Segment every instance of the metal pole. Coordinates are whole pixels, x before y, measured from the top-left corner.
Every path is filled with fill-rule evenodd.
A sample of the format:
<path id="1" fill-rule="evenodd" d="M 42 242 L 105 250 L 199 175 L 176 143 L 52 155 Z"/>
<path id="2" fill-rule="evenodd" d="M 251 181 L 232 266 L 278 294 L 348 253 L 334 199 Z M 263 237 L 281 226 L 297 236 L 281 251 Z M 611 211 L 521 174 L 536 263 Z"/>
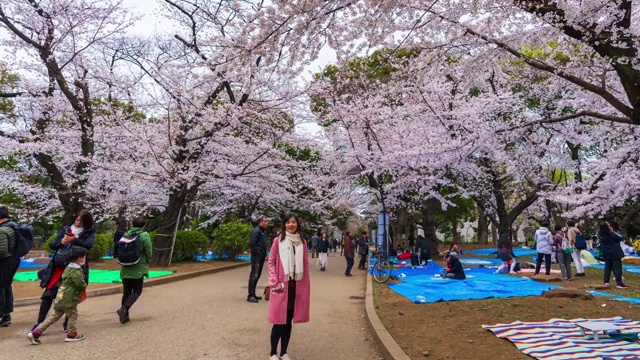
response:
<path id="1" fill-rule="evenodd" d="M 169 265 L 168 264 L 169 268 L 171 266 L 172 256 L 174 249 L 175 242 L 181 216 L 182 205 L 179 210 L 178 216 L 176 220 L 176 223 L 173 235 L 171 248 L 170 252 Z"/>

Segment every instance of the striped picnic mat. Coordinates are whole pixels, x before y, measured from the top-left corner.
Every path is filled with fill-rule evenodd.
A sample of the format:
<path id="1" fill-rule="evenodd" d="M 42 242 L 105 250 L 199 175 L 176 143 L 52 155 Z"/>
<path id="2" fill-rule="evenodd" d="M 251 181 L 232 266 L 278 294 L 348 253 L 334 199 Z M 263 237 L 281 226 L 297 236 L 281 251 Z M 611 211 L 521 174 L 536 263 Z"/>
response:
<path id="1" fill-rule="evenodd" d="M 523 353 L 537 359 L 567 360 L 572 359 L 587 359 L 600 360 L 606 357 L 617 359 L 637 359 L 640 355 L 640 343 L 623 341 L 611 339 L 606 336 L 600 336 L 600 342 L 594 342 L 589 330 L 586 337 L 581 336 L 580 328 L 576 324 L 581 322 L 590 321 L 609 322 L 626 328 L 623 332 L 640 332 L 640 322 L 618 317 L 600 319 L 553 319 L 543 322 L 516 322 L 508 324 L 483 325 L 483 328 L 492 332 L 498 337 L 511 341 Z"/>

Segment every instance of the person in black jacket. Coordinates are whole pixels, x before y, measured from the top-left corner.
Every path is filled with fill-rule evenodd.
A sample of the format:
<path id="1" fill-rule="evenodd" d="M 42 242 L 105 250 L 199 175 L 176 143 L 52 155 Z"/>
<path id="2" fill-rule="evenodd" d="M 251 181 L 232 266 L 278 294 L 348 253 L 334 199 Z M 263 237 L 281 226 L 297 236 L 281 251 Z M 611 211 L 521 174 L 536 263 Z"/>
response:
<path id="1" fill-rule="evenodd" d="M 465 276 L 464 270 L 459 260 L 448 252 L 445 255 L 445 260 L 447 263 L 447 267 L 445 270 L 445 276 L 443 277 L 455 279 L 462 280 L 466 279 L 466 274 Z"/>
<path id="2" fill-rule="evenodd" d="M 267 250 L 266 231 L 268 224 L 268 219 L 266 216 L 262 216 L 258 225 L 254 229 L 251 235 L 251 243 L 250 247 L 251 251 L 251 270 L 249 280 L 247 302 L 256 303 L 263 298 L 256 295 L 256 288 L 262 272 Z"/>
<path id="3" fill-rule="evenodd" d="M 12 288 L 13 279 L 20 265 L 20 259 L 12 255 L 16 245 L 16 231 L 11 227 L 16 225 L 9 220 L 9 209 L 5 206 L 0 206 L 0 318 L 0 327 L 7 327 L 11 325 L 11 314 L 14 309 L 14 300 Z"/>
<path id="4" fill-rule="evenodd" d="M 368 248 L 369 244 L 368 235 L 366 231 L 364 231 L 361 236 L 357 241 L 358 254 L 360 255 L 360 261 L 358 267 L 359 270 L 367 270 L 368 268 L 367 262 Z"/>
<path id="5" fill-rule="evenodd" d="M 431 258 L 429 242 L 424 236 L 420 235 L 418 235 L 416 243 L 416 247 L 415 251 L 416 253 L 420 252 L 419 261 L 419 262 L 421 266 L 424 262 L 425 267 L 428 263 L 428 260 Z"/>
<path id="6" fill-rule="evenodd" d="M 95 231 L 92 215 L 87 211 L 82 209 L 72 225 L 63 227 L 59 232 L 57 236 L 49 245 L 51 250 L 55 251 L 55 255 L 46 268 L 38 272 L 38 276 L 41 280 L 40 287 L 45 289 L 41 297 L 41 303 L 37 321 L 32 330 L 45 320 L 50 309 L 56 297 L 61 280 L 62 273 L 70 261 L 70 250 L 72 246 L 76 246 L 84 248 L 88 251 L 92 248 L 95 242 Z M 89 263 L 87 259 L 82 267 L 85 278 L 85 283 L 89 284 Z M 66 333 L 67 327 L 67 320 L 63 326 Z"/>
<path id="7" fill-rule="evenodd" d="M 320 263 L 321 267 L 320 271 L 326 271 L 326 268 L 328 264 L 328 253 L 330 250 L 331 246 L 326 233 L 323 233 L 320 240 L 318 244 L 319 258 Z"/>
<path id="8" fill-rule="evenodd" d="M 604 285 L 609 286 L 611 271 L 612 269 L 617 284 L 617 288 L 625 289 L 628 287 L 623 283 L 622 276 L 622 264 L 621 260 L 624 256 L 620 243 L 623 239 L 621 236 L 614 232 L 612 230 L 608 224 L 603 222 L 600 225 L 598 236 L 601 248 L 601 253 L 605 263 L 604 274 Z"/>

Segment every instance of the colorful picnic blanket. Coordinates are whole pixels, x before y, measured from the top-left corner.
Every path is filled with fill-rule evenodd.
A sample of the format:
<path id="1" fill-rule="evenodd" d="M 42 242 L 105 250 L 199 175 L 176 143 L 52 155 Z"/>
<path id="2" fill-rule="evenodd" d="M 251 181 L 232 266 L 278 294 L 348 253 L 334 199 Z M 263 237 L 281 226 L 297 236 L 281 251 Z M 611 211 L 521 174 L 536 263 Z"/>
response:
<path id="1" fill-rule="evenodd" d="M 523 353 L 537 359 L 562 360 L 576 359 L 599 360 L 606 356 L 618 359 L 633 358 L 640 356 L 640 343 L 617 340 L 602 335 L 599 342 L 594 341 L 589 330 L 583 337 L 577 323 L 589 321 L 608 322 L 625 327 L 623 333 L 640 331 L 640 322 L 618 317 L 601 319 L 553 319 L 543 322 L 522 322 L 518 321 L 510 324 L 483 325 L 483 328 L 494 333 L 497 337 L 509 340 Z"/>

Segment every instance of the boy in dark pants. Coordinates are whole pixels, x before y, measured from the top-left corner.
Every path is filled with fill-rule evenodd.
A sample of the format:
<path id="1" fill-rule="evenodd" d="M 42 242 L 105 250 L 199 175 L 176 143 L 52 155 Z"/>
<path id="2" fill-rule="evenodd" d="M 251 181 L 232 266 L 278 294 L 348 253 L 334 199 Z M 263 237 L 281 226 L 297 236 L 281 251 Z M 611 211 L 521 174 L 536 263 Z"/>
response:
<path id="1" fill-rule="evenodd" d="M 71 342 L 85 340 L 85 335 L 77 333 L 76 326 L 78 315 L 77 305 L 81 300 L 81 295 L 85 290 L 87 285 L 82 267 L 86 260 L 87 250 L 80 247 L 73 247 L 70 256 L 71 261 L 64 271 L 62 278 L 62 283 L 58 290 L 54 303 L 54 308 L 55 312 L 41 324 L 27 334 L 28 339 L 35 345 L 41 344 L 39 338 L 45 330 L 66 315 L 68 323 L 68 332 L 64 341 Z"/>
<path id="2" fill-rule="evenodd" d="M 118 261 L 121 265 L 121 271 L 120 276 L 122 280 L 123 288 L 122 306 L 117 311 L 120 323 L 124 324 L 130 321 L 129 315 L 129 311 L 142 293 L 144 276 L 148 276 L 148 265 L 152 256 L 152 244 L 149 234 L 143 230 L 145 223 L 144 218 L 137 218 L 132 221 L 132 227 L 121 239 L 118 245 L 119 255 Z M 135 245 L 135 249 L 131 248 L 124 248 Z M 126 260 L 125 257 L 131 257 Z"/>

